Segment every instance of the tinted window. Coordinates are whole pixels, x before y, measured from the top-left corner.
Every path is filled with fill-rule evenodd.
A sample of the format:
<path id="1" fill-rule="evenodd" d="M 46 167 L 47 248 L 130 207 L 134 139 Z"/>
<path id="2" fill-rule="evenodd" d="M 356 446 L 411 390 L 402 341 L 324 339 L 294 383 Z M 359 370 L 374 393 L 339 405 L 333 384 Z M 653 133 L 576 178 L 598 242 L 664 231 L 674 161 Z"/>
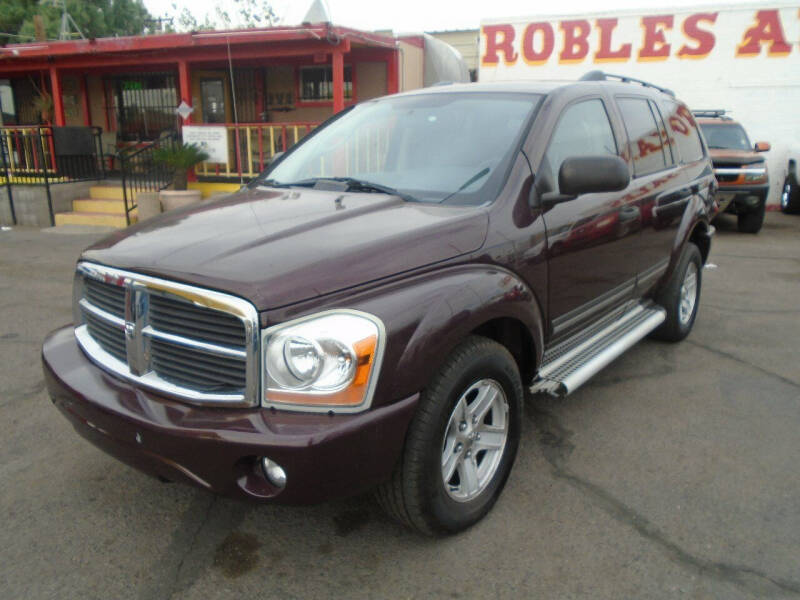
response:
<path id="1" fill-rule="evenodd" d="M 633 161 L 634 171 L 634 176 L 640 176 L 662 170 L 666 167 L 665 150 L 654 115 L 647 100 L 638 98 L 619 98 L 618 101 L 629 138 L 627 150 Z"/>
<path id="2" fill-rule="evenodd" d="M 674 138 L 669 135 L 663 116 L 657 105 L 651 100 L 649 102 L 651 110 L 656 119 L 659 130 L 660 138 L 664 148 L 664 155 L 667 165 L 671 166 L 679 162 L 677 151 L 675 147 Z"/>
<path id="3" fill-rule="evenodd" d="M 753 149 L 744 130 L 740 125 L 733 123 L 706 123 L 700 125 L 709 148 L 749 150 Z"/>
<path id="4" fill-rule="evenodd" d="M 692 162 L 702 159 L 705 155 L 696 123 L 690 111 L 685 106 L 669 100 L 658 102 L 667 124 L 667 130 L 676 145 L 683 163 Z"/>
<path id="5" fill-rule="evenodd" d="M 546 160 L 549 165 L 554 180 L 556 180 L 561 165 L 565 158 L 579 156 L 602 155 L 617 155 L 618 150 L 608 116 L 602 101 L 598 99 L 592 99 L 573 104 L 564 111 L 554 132 L 546 156 Z"/>

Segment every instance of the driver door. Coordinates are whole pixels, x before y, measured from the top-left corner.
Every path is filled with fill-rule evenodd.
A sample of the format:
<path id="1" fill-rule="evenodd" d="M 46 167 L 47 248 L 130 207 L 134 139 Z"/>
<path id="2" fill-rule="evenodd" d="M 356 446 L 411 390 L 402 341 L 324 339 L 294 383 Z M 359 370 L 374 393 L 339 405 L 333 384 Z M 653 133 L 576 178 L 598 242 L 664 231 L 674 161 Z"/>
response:
<path id="1" fill-rule="evenodd" d="M 548 312 L 552 326 L 553 339 L 564 337 L 633 298 L 636 280 L 636 260 L 642 221 L 638 201 L 626 189 L 618 192 L 581 194 L 572 200 L 557 204 L 545 210 L 544 217 L 547 235 L 548 281 Z M 604 98 L 590 97 L 573 102 L 564 109 L 556 124 L 537 176 L 539 194 L 549 191 L 558 192 L 558 175 L 561 164 L 568 157 L 606 154 L 619 155 L 624 142 L 615 136 Z"/>

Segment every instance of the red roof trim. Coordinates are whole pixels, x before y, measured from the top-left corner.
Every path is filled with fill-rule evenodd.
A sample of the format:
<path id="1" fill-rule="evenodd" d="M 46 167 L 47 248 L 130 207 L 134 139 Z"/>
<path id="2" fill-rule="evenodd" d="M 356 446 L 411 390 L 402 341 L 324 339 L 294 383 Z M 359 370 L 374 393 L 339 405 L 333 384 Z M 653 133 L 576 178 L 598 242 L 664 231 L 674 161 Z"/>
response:
<path id="1" fill-rule="evenodd" d="M 0 58 L 12 61 L 19 59 L 133 52 L 163 50 L 180 50 L 194 48 L 244 44 L 294 41 L 325 40 L 334 45 L 346 40 L 370 46 L 389 48 L 395 48 L 395 40 L 391 37 L 339 26 L 322 24 L 304 26 L 255 29 L 211 31 L 204 32 L 160 34 L 147 36 L 131 36 L 85 40 L 42 42 L 13 44 L 0 48 Z"/>

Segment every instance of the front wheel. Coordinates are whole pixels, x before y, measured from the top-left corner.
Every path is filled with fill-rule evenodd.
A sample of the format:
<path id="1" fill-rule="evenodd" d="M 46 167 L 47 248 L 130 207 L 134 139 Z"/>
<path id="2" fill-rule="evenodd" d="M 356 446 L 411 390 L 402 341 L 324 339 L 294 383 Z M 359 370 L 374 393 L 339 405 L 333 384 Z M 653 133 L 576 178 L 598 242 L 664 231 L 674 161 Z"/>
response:
<path id="1" fill-rule="evenodd" d="M 681 341 L 688 335 L 692 328 L 697 314 L 701 290 L 702 258 L 698 247 L 692 243 L 687 243 L 682 255 L 668 283 L 657 297 L 657 301 L 666 311 L 666 319 L 653 334 L 655 338 L 673 342 Z"/>
<path id="2" fill-rule="evenodd" d="M 519 443 L 523 390 L 516 362 L 505 347 L 487 338 L 471 336 L 455 349 L 422 395 L 419 406 L 410 426 L 402 456 L 391 480 L 377 490 L 376 497 L 384 509 L 397 520 L 425 534 L 454 533 L 468 528 L 487 514 L 500 494 L 511 469 Z"/>
<path id="3" fill-rule="evenodd" d="M 794 177 L 791 174 L 786 177 L 782 191 L 781 198 L 781 209 L 783 213 L 791 214 L 800 212 L 800 185 Z"/>
<path id="4" fill-rule="evenodd" d="M 757 208 L 752 211 L 741 213 L 738 216 L 737 226 L 739 231 L 743 233 L 748 233 L 755 234 L 759 232 L 763 225 L 765 217 L 766 205 L 766 199 L 763 199 Z"/>

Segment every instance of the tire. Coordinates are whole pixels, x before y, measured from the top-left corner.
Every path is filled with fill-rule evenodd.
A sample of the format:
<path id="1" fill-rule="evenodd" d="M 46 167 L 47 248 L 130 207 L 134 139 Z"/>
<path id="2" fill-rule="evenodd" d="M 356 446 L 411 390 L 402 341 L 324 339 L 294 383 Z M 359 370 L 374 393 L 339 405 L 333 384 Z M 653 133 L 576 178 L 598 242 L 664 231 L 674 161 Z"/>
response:
<path id="1" fill-rule="evenodd" d="M 423 393 L 415 415 L 409 427 L 402 455 L 390 480 L 376 489 L 376 498 L 384 510 L 396 520 L 426 535 L 452 534 L 464 530 L 477 522 L 489 512 L 502 491 L 514 461 L 519 443 L 523 396 L 522 384 L 516 362 L 505 347 L 487 338 L 471 335 L 453 351 Z M 482 417 L 469 418 L 478 404 L 489 407 Z M 452 472 L 446 486 L 445 466 Z"/>
<path id="2" fill-rule="evenodd" d="M 800 185 L 791 172 L 786 178 L 782 189 L 781 200 L 781 211 L 787 214 L 791 214 L 800 213 Z"/>
<path id="3" fill-rule="evenodd" d="M 702 278 L 702 259 L 698 247 L 692 243 L 687 243 L 679 261 L 669 281 L 657 297 L 657 301 L 666 311 L 666 319 L 655 331 L 652 337 L 671 342 L 677 342 L 686 338 L 692 328 L 697 315 L 700 297 Z M 692 287 L 691 278 L 694 272 L 694 284 Z"/>
<path id="4" fill-rule="evenodd" d="M 762 227 L 765 218 L 766 206 L 766 198 L 764 198 L 757 208 L 752 211 L 739 214 L 737 224 L 739 232 L 754 234 L 758 233 Z"/>

